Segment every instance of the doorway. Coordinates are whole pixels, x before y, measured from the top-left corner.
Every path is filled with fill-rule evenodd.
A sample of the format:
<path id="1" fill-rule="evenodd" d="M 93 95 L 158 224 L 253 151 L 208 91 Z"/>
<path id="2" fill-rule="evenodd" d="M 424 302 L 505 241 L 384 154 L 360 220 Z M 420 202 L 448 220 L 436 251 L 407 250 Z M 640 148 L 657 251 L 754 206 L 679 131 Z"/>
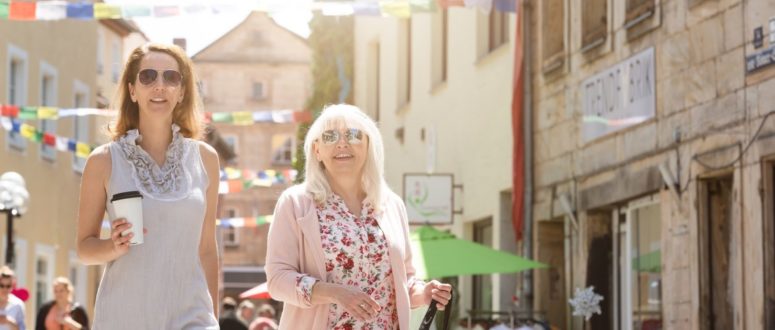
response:
<path id="1" fill-rule="evenodd" d="M 701 329 L 712 330 L 732 329 L 734 327 L 733 320 L 732 289 L 730 271 L 731 241 L 733 194 L 733 175 L 729 175 L 703 180 L 700 186 L 700 214 L 698 218 L 700 270 L 700 288 L 701 302 L 700 306 L 701 320 Z"/>
<path id="2" fill-rule="evenodd" d="M 764 162 L 763 173 L 763 179 L 765 191 L 765 196 L 763 200 L 764 216 L 763 222 L 764 274 L 764 295 L 765 329 L 775 329 L 775 160 Z"/>
<path id="3" fill-rule="evenodd" d="M 540 299 L 537 303 L 537 310 L 544 311 L 548 322 L 553 325 L 566 326 L 566 314 L 568 306 L 568 299 L 565 286 L 565 238 L 564 223 L 560 221 L 539 221 L 537 229 L 537 261 L 548 265 L 548 268 L 539 269 L 535 271 L 536 286 L 537 292 L 536 297 Z"/>

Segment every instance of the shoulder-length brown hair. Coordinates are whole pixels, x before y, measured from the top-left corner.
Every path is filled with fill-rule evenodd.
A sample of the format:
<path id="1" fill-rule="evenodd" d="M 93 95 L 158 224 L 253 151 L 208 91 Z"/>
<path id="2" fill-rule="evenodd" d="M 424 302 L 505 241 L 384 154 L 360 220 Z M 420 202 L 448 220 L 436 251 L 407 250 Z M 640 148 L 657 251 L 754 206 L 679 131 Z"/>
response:
<path id="1" fill-rule="evenodd" d="M 134 49 L 126 63 L 112 103 L 111 108 L 118 109 L 118 117 L 114 125 L 110 129 L 110 135 L 114 141 L 125 135 L 127 131 L 138 128 L 139 124 L 139 109 L 138 104 L 132 101 L 129 89 L 129 83 L 137 84 L 137 76 L 142 59 L 151 52 L 158 52 L 167 54 L 176 59 L 183 78 L 182 85 L 184 92 L 184 99 L 173 109 L 173 123 L 179 125 L 181 135 L 189 138 L 198 139 L 202 138 L 203 124 L 199 101 L 199 96 L 192 62 L 181 48 L 175 45 L 156 43 L 147 43 Z"/>

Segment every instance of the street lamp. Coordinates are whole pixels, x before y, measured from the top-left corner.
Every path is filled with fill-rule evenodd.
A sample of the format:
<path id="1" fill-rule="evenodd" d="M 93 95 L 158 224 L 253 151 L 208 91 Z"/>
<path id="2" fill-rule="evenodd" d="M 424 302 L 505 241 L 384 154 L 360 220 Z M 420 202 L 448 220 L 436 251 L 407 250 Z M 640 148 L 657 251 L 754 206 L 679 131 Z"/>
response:
<path id="1" fill-rule="evenodd" d="M 6 172 L 0 176 L 0 212 L 6 213 L 7 217 L 7 233 L 6 256 L 5 261 L 7 265 L 11 265 L 14 261 L 13 221 L 13 217 L 21 217 L 27 210 L 29 200 L 29 196 L 24 179 L 21 175 L 15 172 Z"/>

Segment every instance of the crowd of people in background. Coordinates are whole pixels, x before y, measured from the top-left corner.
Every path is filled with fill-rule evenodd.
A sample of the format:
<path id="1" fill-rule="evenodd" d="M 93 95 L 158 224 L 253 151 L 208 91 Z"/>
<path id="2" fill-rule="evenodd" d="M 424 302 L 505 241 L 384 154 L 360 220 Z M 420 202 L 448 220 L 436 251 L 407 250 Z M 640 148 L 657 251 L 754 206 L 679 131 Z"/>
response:
<path id="1" fill-rule="evenodd" d="M 278 326 L 275 319 L 276 313 L 274 307 L 268 303 L 261 303 L 258 308 L 249 300 L 244 300 L 237 305 L 236 301 L 230 297 L 225 297 L 222 302 L 221 316 L 219 319 L 219 325 L 222 330 L 276 330 Z"/>

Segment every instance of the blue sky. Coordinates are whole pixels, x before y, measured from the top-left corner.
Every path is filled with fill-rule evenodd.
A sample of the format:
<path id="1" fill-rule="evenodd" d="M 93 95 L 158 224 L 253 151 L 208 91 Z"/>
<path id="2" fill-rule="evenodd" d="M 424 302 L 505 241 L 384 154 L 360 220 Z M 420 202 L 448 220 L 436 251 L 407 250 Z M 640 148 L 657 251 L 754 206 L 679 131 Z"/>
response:
<path id="1" fill-rule="evenodd" d="M 243 11 L 215 15 L 207 14 L 161 18 L 144 17 L 133 19 L 151 41 L 171 43 L 173 38 L 182 37 L 187 39 L 187 53 L 192 55 L 205 47 L 244 20 L 249 11 Z M 279 24 L 305 38 L 309 35 L 308 21 L 313 17 L 309 11 L 293 10 L 271 13 L 272 18 Z M 105 0 L 106 3 L 115 4 L 156 4 L 152 1 L 140 0 Z M 246 1 L 198 0 L 196 4 L 244 4 Z M 187 4 L 192 2 L 179 0 L 181 4 Z"/>

